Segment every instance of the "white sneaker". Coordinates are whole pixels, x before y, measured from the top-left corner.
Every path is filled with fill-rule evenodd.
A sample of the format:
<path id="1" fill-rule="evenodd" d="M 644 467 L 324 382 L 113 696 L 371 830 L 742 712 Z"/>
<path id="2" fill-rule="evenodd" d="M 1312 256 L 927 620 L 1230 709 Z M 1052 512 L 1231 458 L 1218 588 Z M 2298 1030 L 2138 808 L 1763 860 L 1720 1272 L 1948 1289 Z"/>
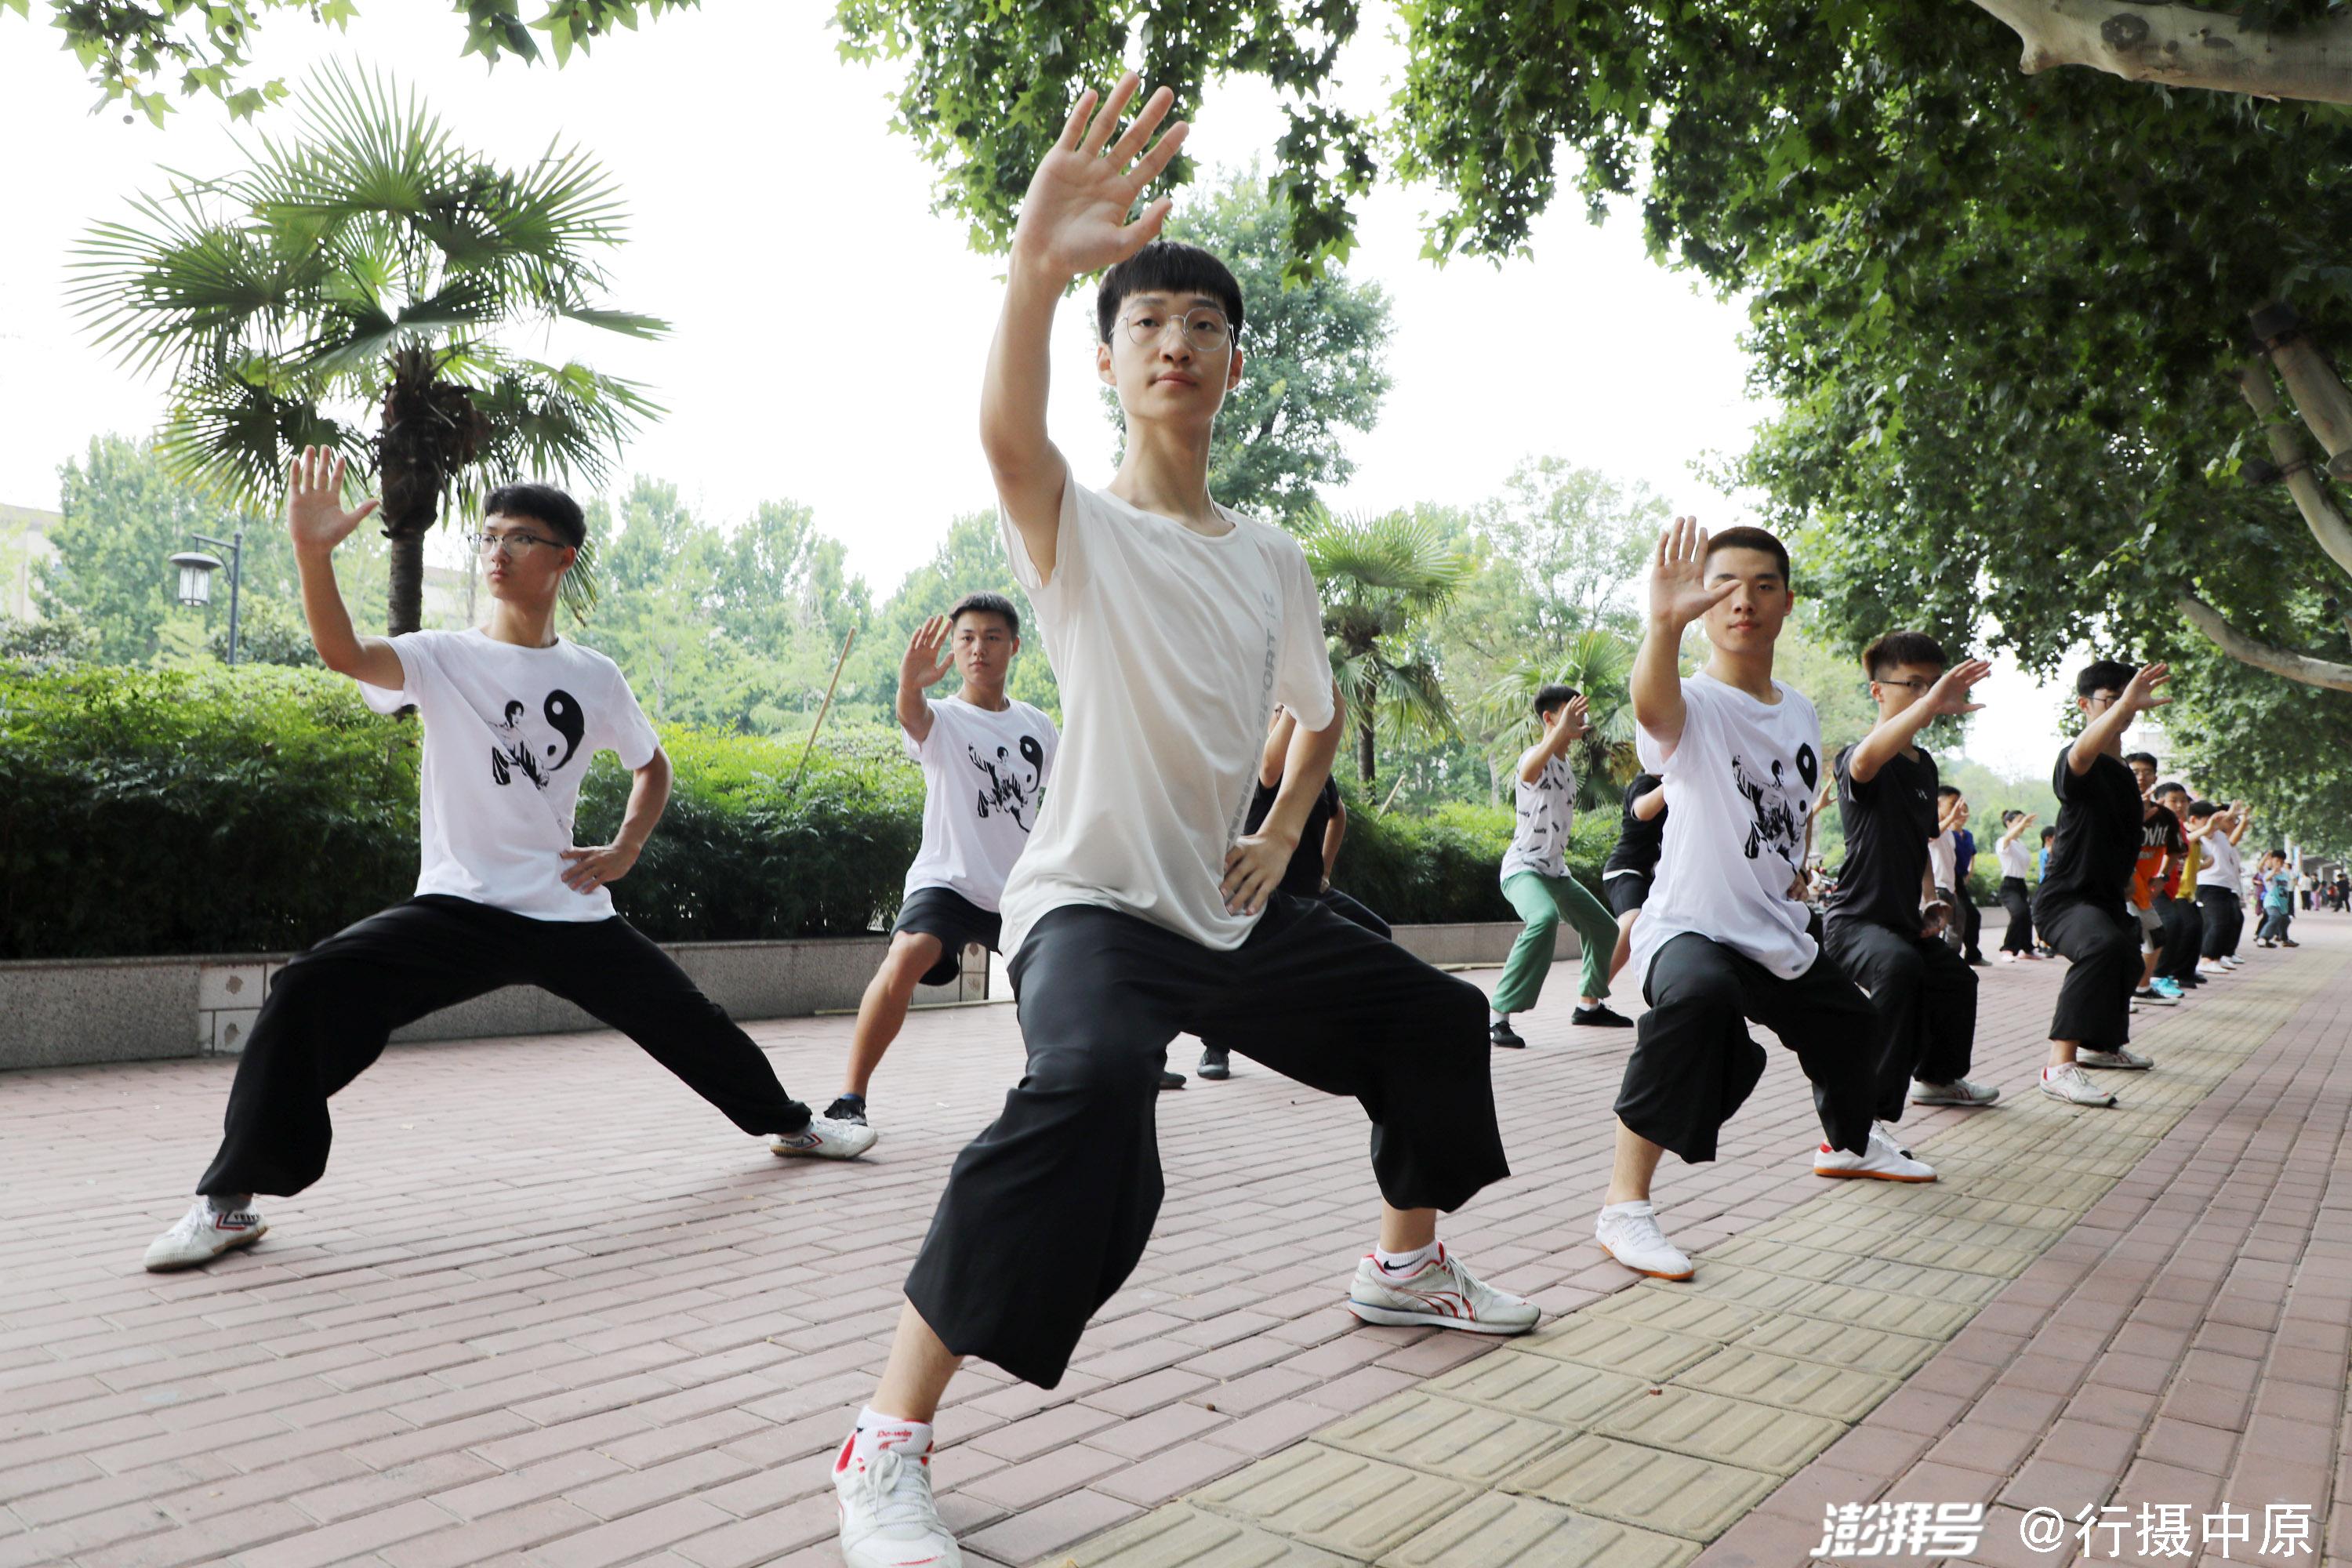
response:
<path id="1" fill-rule="evenodd" d="M 874 1146 L 878 1135 L 870 1126 L 814 1116 L 800 1131 L 776 1135 L 771 1144 L 772 1152 L 781 1156 L 793 1155 L 834 1159 L 855 1158 Z"/>
<path id="2" fill-rule="evenodd" d="M 940 1518 L 933 1495 L 929 1446 L 919 1456 L 883 1442 L 864 1458 L 857 1455 L 855 1431 L 842 1447 L 834 1468 L 839 1525 L 839 1545 L 846 1568 L 961 1568 L 964 1559 L 950 1531 Z"/>
<path id="3" fill-rule="evenodd" d="M 1442 1244 L 1417 1271 L 1400 1279 L 1384 1269 L 1370 1254 L 1360 1261 L 1346 1306 L 1360 1321 L 1383 1325 L 1433 1325 L 1489 1334 L 1507 1335 L 1523 1333 L 1537 1325 L 1540 1310 L 1532 1303 L 1478 1281 Z"/>
<path id="4" fill-rule="evenodd" d="M 2210 977 L 2217 977 L 2230 973 L 2230 966 L 2221 960 L 2200 960 L 2195 968 L 2199 974 Z"/>
<path id="5" fill-rule="evenodd" d="M 2152 1067 L 2152 1058 L 2131 1051 L 2126 1047 L 2120 1047 L 2113 1051 L 2078 1047 L 2076 1061 L 2079 1066 L 2088 1068 L 2146 1070 Z"/>
<path id="6" fill-rule="evenodd" d="M 2166 995 L 2152 989 L 2135 990 L 2132 1000 L 2137 1005 L 2145 1005 L 2153 1006 L 2168 1007 L 2179 1005 L 2179 999 Z"/>
<path id="7" fill-rule="evenodd" d="M 1910 1098 L 1914 1104 L 1930 1106 L 1987 1106 L 1998 1101 L 2001 1091 L 1997 1087 L 1979 1085 L 1965 1079 L 1958 1079 L 1947 1083 L 1932 1083 L 1922 1080 L 1914 1080 Z"/>
<path id="8" fill-rule="evenodd" d="M 2045 1066 L 2041 1075 L 2040 1089 L 2044 1095 L 2073 1104 L 2113 1108 L 2116 1103 L 2116 1097 L 2092 1084 L 2077 1064 L 2068 1063 L 2055 1068 Z"/>
<path id="9" fill-rule="evenodd" d="M 1614 1259 L 1637 1273 L 1662 1279 L 1687 1280 L 1695 1272 L 1690 1258 L 1665 1238 L 1656 1221 L 1653 1204 L 1647 1201 L 1632 1201 L 1606 1206 L 1600 1212 L 1595 1238 Z"/>
<path id="10" fill-rule="evenodd" d="M 2243 961 L 2234 955 L 2225 955 L 2218 961 L 2227 969 L 2234 971 L 2243 966 Z"/>
<path id="11" fill-rule="evenodd" d="M 1824 1176 L 1865 1178 L 1921 1184 L 1937 1180 L 1935 1168 L 1912 1157 L 1874 1123 L 1866 1141 L 1866 1152 L 1859 1156 L 1824 1142 L 1818 1146 L 1813 1163 L 1814 1173 Z"/>
<path id="12" fill-rule="evenodd" d="M 144 1268 L 152 1271 L 169 1271 L 201 1265 L 226 1252 L 257 1241 L 269 1228 L 250 1207 L 226 1212 L 215 1210 L 206 1197 L 198 1195 L 187 1214 L 151 1244 L 144 1257 Z"/>

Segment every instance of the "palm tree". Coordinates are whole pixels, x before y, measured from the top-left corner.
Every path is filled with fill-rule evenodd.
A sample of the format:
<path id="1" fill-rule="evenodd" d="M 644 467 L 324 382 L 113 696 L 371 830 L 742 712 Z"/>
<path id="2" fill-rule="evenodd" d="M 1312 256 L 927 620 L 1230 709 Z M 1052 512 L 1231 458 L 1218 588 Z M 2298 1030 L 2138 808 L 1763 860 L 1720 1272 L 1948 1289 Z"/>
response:
<path id="1" fill-rule="evenodd" d="M 502 340 L 523 327 L 572 321 L 644 339 L 661 335 L 663 321 L 600 306 L 605 276 L 593 254 L 621 238 L 622 207 L 608 176 L 579 150 L 555 147 L 521 172 L 506 171 L 458 145 L 418 100 L 381 77 L 355 78 L 330 65 L 299 94 L 296 129 L 283 141 L 265 137 L 244 171 L 134 200 L 134 218 L 93 226 L 80 248 L 73 301 L 103 346 L 136 370 L 169 369 L 173 401 L 156 446 L 174 470 L 246 505 L 274 505 L 293 454 L 310 444 L 348 454 L 358 480 L 373 471 L 383 500 L 379 517 L 392 544 L 388 629 L 413 631 L 421 618 L 424 536 L 449 501 L 476 506 L 488 489 L 514 476 L 605 478 L 613 452 L 656 408 L 637 387 L 575 363 L 551 363 L 517 353 Z M 565 585 L 575 614 L 593 601 L 591 577 L 576 568 Z"/>
<path id="2" fill-rule="evenodd" d="M 1376 777 L 1376 728 L 1380 722 L 1439 737 L 1452 733 L 1455 721 L 1428 639 L 1415 635 L 1417 621 L 1445 603 L 1461 581 L 1466 565 L 1461 551 L 1433 522 L 1403 510 L 1376 516 L 1336 517 L 1318 506 L 1300 527 L 1300 542 L 1322 590 L 1325 629 L 1331 641 L 1334 674 L 1357 723 L 1359 779 L 1369 785 Z"/>
<path id="3" fill-rule="evenodd" d="M 1629 679 L 1636 649 L 1622 637 L 1605 629 L 1588 628 L 1571 638 L 1564 654 L 1554 659 L 1528 658 L 1507 670 L 1476 700 L 1475 712 L 1496 731 L 1495 746 L 1516 756 L 1538 738 L 1540 727 L 1532 709 L 1536 694 L 1547 684 L 1569 685 L 1585 696 L 1591 731 L 1571 747 L 1571 764 L 1578 779 L 1579 807 L 1596 808 L 1614 804 L 1615 795 L 1638 769 L 1633 741 L 1634 723 Z"/>

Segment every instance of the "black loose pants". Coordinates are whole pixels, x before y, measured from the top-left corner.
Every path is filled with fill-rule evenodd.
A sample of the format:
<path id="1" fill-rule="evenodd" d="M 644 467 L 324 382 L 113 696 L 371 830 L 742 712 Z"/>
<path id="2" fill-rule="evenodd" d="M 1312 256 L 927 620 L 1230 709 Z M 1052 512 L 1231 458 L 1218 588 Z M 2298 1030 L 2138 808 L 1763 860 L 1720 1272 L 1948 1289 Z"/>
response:
<path id="1" fill-rule="evenodd" d="M 2018 877 L 2004 877 L 2000 887 L 2000 900 L 2009 916 L 2001 946 L 2002 952 L 2023 954 L 2032 952 L 2034 934 L 2031 900 L 2026 880 Z"/>
<path id="2" fill-rule="evenodd" d="M 2202 941 L 2203 921 L 2199 904 L 2194 900 L 2158 893 L 2153 903 L 2163 929 L 2158 975 L 2177 980 L 2194 977 Z"/>
<path id="3" fill-rule="evenodd" d="M 1871 1003 L 1825 950 L 1795 979 L 1781 979 L 1750 958 L 1696 932 L 1682 932 L 1667 940 L 1653 958 L 1643 989 L 1651 1008 L 1642 1016 L 1614 1110 L 1626 1128 L 1693 1163 L 1715 1159 L 1719 1131 L 1760 1080 L 1766 1055 L 1745 1028 L 1750 1019 L 1770 1029 L 1795 1053 L 1810 1081 L 1827 1141 L 1854 1154 L 1866 1152 L 1885 1027 Z"/>
<path id="4" fill-rule="evenodd" d="M 1318 901 L 1276 893 L 1241 947 L 1216 951 L 1127 912 L 1088 905 L 1061 906 L 1037 920 L 1009 965 L 1028 1055 L 1025 1073 L 993 1123 L 959 1154 L 906 1287 L 907 1298 L 951 1352 L 983 1357 L 1024 1380 L 1049 1389 L 1060 1382 L 1086 1323 L 1125 1281 L 1141 1258 L 1164 1194 L 1155 1120 L 1167 1044 L 1182 1032 L 1217 1042 L 1314 1089 L 1356 1098 L 1370 1119 L 1370 1164 L 1381 1195 L 1396 1208 L 1457 1209 L 1481 1188 L 1508 1173 L 1492 1097 L 1485 995 L 1474 985 L 1440 972 Z"/>
<path id="5" fill-rule="evenodd" d="M 2200 884 L 2197 889 L 2197 900 L 2202 915 L 2202 955 L 2209 960 L 2235 955 L 2242 938 L 2246 913 L 2241 898 L 2234 889 L 2220 886 Z"/>
<path id="6" fill-rule="evenodd" d="M 2122 902 L 2107 905 L 2045 895 L 2035 902 L 2034 916 L 2044 939 L 2070 961 L 2054 1008 L 2049 1037 L 2052 1040 L 2073 1040 L 2091 1049 L 2114 1050 L 2128 1043 L 2130 1001 L 2143 972 L 2142 931 L 2136 913 Z"/>
<path id="7" fill-rule="evenodd" d="M 1899 1121 L 1913 1079 L 1943 1085 L 1965 1078 L 1971 1063 L 1978 1004 L 1978 978 L 1969 964 L 1939 938 L 1904 935 L 1864 919 L 1832 920 L 1826 927 L 1826 952 L 1865 994 L 1885 1025 L 1884 1046 L 1876 1064 L 1874 1112 L 1878 1120 Z"/>
<path id="8" fill-rule="evenodd" d="M 224 1142 L 196 1188 L 204 1194 L 298 1194 L 324 1173 L 332 1135 L 328 1100 L 376 1061 L 393 1030 L 440 1009 L 510 984 L 538 984 L 629 1037 L 748 1134 L 798 1131 L 810 1120 L 810 1110 L 786 1094 L 763 1052 L 656 945 L 618 916 L 593 922 L 543 921 L 447 895 L 425 895 L 367 918 L 306 951 L 281 969 L 246 1041 L 228 1100 Z"/>

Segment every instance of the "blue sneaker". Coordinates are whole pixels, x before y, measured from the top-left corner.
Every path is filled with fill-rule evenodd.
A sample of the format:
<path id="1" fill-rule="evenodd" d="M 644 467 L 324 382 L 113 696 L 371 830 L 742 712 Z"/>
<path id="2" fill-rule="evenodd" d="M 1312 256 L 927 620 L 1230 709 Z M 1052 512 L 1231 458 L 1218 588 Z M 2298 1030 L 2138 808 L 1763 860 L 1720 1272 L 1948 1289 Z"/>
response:
<path id="1" fill-rule="evenodd" d="M 2185 989 L 2170 977 L 2158 976 L 2151 981 L 2151 987 L 2160 995 L 2178 1000 L 2185 996 Z"/>

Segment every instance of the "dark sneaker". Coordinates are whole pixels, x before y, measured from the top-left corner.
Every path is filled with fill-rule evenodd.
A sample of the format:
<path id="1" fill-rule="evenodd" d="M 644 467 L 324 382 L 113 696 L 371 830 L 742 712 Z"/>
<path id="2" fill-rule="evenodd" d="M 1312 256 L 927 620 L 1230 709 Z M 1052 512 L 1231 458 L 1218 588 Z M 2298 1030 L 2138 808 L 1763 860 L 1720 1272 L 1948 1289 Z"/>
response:
<path id="1" fill-rule="evenodd" d="M 1496 1022 L 1490 1026 L 1490 1044 L 1498 1048 L 1523 1049 L 1527 1043 L 1511 1027 L 1507 1022 Z"/>
<path id="2" fill-rule="evenodd" d="M 821 1115 L 828 1121 L 861 1126 L 867 1125 L 865 1097 L 859 1095 L 845 1094 L 838 1097 Z"/>
<path id="3" fill-rule="evenodd" d="M 1164 1068 L 1160 1074 L 1158 1087 L 1161 1090 L 1181 1089 L 1185 1087 L 1186 1081 L 1184 1075 Z"/>
<path id="4" fill-rule="evenodd" d="M 1231 1075 L 1229 1051 L 1210 1047 L 1203 1050 L 1197 1068 L 1198 1076 L 1206 1080 L 1226 1080 Z"/>
<path id="5" fill-rule="evenodd" d="M 1572 1011 L 1571 1023 L 1578 1026 L 1614 1028 L 1633 1027 L 1633 1021 L 1602 1005 L 1589 1006 L 1578 1006 Z"/>

